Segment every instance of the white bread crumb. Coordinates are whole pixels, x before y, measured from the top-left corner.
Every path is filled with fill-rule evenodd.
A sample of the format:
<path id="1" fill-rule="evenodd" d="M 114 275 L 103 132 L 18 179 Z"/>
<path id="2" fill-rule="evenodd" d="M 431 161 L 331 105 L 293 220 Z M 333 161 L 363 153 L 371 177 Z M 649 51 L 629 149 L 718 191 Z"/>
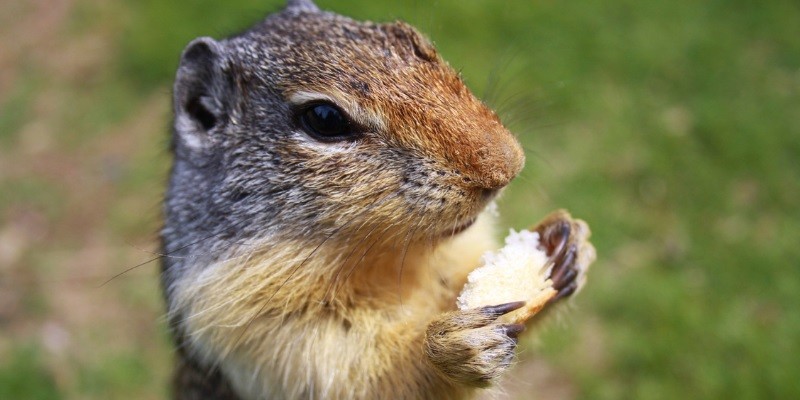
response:
<path id="1" fill-rule="evenodd" d="M 520 301 L 526 301 L 526 306 L 503 316 L 503 320 L 516 323 L 523 322 L 537 312 L 557 293 L 552 287 L 552 282 L 549 278 L 553 264 L 548 265 L 548 256 L 539 246 L 539 233 L 526 230 L 518 232 L 511 230 L 509 235 L 505 239 L 505 246 L 495 252 L 487 252 L 482 257 L 482 266 L 472 271 L 467 278 L 467 282 L 457 300 L 457 306 L 461 310 Z"/>

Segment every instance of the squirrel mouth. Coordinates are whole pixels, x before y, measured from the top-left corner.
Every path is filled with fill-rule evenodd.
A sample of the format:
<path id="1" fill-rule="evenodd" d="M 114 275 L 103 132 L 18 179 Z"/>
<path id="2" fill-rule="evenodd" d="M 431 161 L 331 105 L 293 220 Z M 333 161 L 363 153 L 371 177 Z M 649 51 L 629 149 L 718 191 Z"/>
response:
<path id="1" fill-rule="evenodd" d="M 444 237 L 452 237 L 457 235 L 463 232 L 474 224 L 478 217 L 474 217 L 459 225 L 457 225 L 451 229 L 444 232 Z"/>

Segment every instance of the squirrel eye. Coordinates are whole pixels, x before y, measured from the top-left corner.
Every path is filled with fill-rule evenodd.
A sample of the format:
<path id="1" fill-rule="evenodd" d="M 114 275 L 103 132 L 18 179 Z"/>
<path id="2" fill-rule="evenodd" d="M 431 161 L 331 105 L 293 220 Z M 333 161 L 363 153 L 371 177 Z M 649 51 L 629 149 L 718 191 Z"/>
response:
<path id="1" fill-rule="evenodd" d="M 341 110 L 332 104 L 326 103 L 317 103 L 304 108 L 300 113 L 299 117 L 302 127 L 313 136 L 319 139 L 328 141 L 333 140 L 342 140 L 346 139 L 353 133 L 350 122 Z"/>

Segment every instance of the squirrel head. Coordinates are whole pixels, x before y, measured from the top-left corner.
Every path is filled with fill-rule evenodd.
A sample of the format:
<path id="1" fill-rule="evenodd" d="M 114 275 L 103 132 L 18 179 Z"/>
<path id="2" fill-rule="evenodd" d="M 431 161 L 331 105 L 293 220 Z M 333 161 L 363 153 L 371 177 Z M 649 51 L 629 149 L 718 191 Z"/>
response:
<path id="1" fill-rule="evenodd" d="M 242 34 L 220 41 L 205 37 L 194 40 L 184 49 L 174 88 L 174 167 L 167 195 L 165 236 L 180 230 L 194 231 L 180 246 L 209 234 L 227 243 L 275 236 L 301 240 L 343 236 L 360 229 L 408 235 L 415 240 L 442 238 L 472 222 L 490 200 L 521 170 L 525 157 L 515 137 L 503 127 L 497 115 L 471 93 L 459 75 L 440 56 L 428 40 L 408 24 L 361 22 L 320 10 L 310 0 L 291 0 L 282 12 L 276 13 Z"/>

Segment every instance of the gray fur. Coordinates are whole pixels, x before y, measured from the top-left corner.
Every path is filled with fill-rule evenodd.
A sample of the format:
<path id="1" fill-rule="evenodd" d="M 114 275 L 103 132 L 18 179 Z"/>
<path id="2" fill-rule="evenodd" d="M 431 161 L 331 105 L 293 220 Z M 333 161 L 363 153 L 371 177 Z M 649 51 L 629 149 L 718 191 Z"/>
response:
<path id="1" fill-rule="evenodd" d="M 290 12 L 299 12 L 303 11 L 308 12 L 316 12 L 320 11 L 318 7 L 310 0 L 289 0 L 287 3 L 286 10 Z"/>

